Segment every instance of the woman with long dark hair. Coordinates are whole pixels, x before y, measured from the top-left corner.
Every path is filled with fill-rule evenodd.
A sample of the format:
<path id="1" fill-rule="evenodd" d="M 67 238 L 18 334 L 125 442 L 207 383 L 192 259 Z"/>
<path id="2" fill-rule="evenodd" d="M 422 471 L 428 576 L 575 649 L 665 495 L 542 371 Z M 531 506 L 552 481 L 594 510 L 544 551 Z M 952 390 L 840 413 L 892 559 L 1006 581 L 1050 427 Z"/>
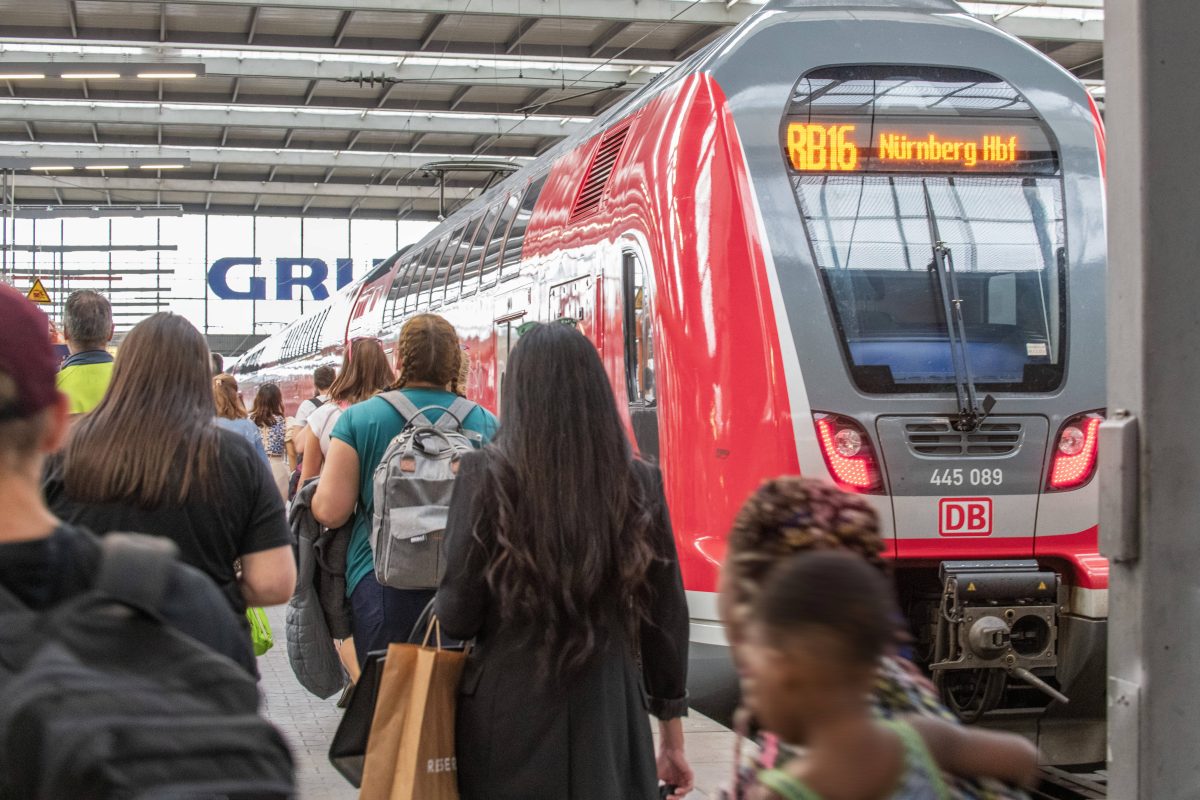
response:
<path id="1" fill-rule="evenodd" d="M 295 568 L 282 501 L 266 466 L 242 436 L 216 426 L 208 348 L 202 335 L 184 317 L 160 312 L 139 323 L 125 337 L 116 360 L 109 390 L 98 407 L 75 425 L 63 454 L 51 465 L 43 488 L 49 505 L 59 518 L 103 534 L 119 530 L 169 537 L 179 546 L 182 559 L 208 574 L 224 592 L 234 610 L 242 615 L 247 606 L 266 606 L 287 602 L 295 583 Z M 242 573 L 235 573 L 234 562 L 241 559 Z"/>
<path id="2" fill-rule="evenodd" d="M 272 475 L 283 499 L 287 500 L 289 479 L 296 459 L 295 449 L 286 422 L 282 393 L 278 385 L 273 383 L 264 383 L 258 388 L 250 415 L 251 421 L 257 426 L 269 461 Z"/>
<path id="3" fill-rule="evenodd" d="M 352 340 L 344 355 L 342 366 L 329 390 L 329 401 L 311 413 L 300 435 L 306 440 L 301 448 L 304 453 L 301 469 L 301 483 L 319 475 L 330 446 L 332 431 L 346 408 L 366 400 L 387 389 L 396 379 L 379 340 L 371 338 Z"/>
<path id="4" fill-rule="evenodd" d="M 599 354 L 587 339 L 565 325 L 538 325 L 521 337 L 508 362 L 500 432 L 491 445 L 462 459 L 446 533 L 448 567 L 434 606 L 447 635 L 475 641 L 461 684 L 456 726 L 459 784 L 463 800 L 537 798 L 653 800 L 659 778 L 675 788 L 673 798 L 686 796 L 694 780 L 684 755 L 681 717 L 686 714 L 688 615 L 660 473 L 633 455 Z M 659 717 L 662 739 L 656 766 L 647 712 Z"/>

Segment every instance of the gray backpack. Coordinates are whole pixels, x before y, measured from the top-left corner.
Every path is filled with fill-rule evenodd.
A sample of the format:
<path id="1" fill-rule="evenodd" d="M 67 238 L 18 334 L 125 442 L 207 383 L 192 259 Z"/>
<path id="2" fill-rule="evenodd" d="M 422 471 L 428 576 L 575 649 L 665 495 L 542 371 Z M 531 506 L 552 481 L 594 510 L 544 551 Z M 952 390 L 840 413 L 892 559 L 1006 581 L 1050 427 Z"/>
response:
<path id="1" fill-rule="evenodd" d="M 399 390 L 380 394 L 406 421 L 405 429 L 390 442 L 373 476 L 374 506 L 370 538 L 377 580 L 384 585 L 401 589 L 436 589 L 445 569 L 442 554 L 442 541 L 460 457 L 474 449 L 473 442 L 482 440 L 478 433 L 463 431 L 462 423 L 478 404 L 460 397 L 447 409 L 436 406 L 420 409 Z M 431 423 L 423 412 L 435 409 L 443 411 L 436 424 Z"/>

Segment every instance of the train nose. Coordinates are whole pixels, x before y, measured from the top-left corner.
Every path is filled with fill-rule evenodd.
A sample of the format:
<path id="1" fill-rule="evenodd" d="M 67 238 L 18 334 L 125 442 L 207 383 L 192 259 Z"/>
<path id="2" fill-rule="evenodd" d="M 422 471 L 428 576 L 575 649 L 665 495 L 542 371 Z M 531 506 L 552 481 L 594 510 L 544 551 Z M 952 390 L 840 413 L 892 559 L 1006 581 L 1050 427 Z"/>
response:
<path id="1" fill-rule="evenodd" d="M 1043 469 L 1048 437 L 1048 424 L 1044 417 L 1028 416 L 990 417 L 972 431 L 957 431 L 948 417 L 890 416 L 878 418 L 876 428 L 887 486 L 893 506 L 898 557 L 953 557 L 973 540 L 990 539 L 990 552 L 1009 557 L 1032 557 L 1039 494 L 1044 480 Z"/>

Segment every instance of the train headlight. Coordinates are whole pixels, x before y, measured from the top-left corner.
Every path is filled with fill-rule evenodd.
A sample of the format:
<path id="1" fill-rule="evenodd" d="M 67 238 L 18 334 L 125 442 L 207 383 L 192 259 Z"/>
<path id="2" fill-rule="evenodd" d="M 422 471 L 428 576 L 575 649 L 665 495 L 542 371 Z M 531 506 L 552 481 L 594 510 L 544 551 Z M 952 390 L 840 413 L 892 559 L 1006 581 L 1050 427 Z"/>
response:
<path id="1" fill-rule="evenodd" d="M 864 493 L 882 493 L 883 483 L 877 460 L 869 438 L 860 425 L 853 419 L 839 415 L 820 413 L 814 413 L 814 419 L 820 448 L 832 477 L 844 489 Z"/>
<path id="2" fill-rule="evenodd" d="M 1062 431 L 1058 444 L 1058 451 L 1060 455 L 1071 457 L 1079 455 L 1084 449 L 1086 441 L 1086 435 L 1082 429 L 1076 425 L 1070 425 Z"/>
<path id="3" fill-rule="evenodd" d="M 1098 455 L 1099 428 L 1103 418 L 1099 412 L 1089 412 L 1068 419 L 1059 431 L 1047 484 L 1047 491 L 1061 491 L 1077 488 L 1089 482 L 1095 471 Z"/>
<path id="4" fill-rule="evenodd" d="M 834 443 L 837 453 L 844 458 L 852 458 L 859 455 L 862 451 L 863 447 L 863 440 L 862 436 L 858 431 L 848 428 L 841 428 L 834 436 Z"/>

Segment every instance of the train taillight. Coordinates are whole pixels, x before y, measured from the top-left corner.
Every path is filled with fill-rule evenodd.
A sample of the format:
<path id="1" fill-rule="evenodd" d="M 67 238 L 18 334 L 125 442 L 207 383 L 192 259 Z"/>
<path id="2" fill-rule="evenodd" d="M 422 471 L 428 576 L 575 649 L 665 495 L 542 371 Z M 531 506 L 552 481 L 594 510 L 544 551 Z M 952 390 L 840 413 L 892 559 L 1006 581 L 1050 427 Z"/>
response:
<path id="1" fill-rule="evenodd" d="M 861 426 L 856 421 L 840 415 L 816 413 L 814 419 L 821 451 L 832 476 L 842 488 L 862 493 L 881 493 L 883 486 L 877 459 L 869 438 Z"/>
<path id="2" fill-rule="evenodd" d="M 1094 474 L 1098 455 L 1099 429 L 1103 418 L 1100 414 L 1094 412 L 1078 415 L 1070 419 L 1062 426 L 1056 441 L 1047 488 L 1051 491 L 1060 491 L 1076 488 L 1087 483 Z"/>

